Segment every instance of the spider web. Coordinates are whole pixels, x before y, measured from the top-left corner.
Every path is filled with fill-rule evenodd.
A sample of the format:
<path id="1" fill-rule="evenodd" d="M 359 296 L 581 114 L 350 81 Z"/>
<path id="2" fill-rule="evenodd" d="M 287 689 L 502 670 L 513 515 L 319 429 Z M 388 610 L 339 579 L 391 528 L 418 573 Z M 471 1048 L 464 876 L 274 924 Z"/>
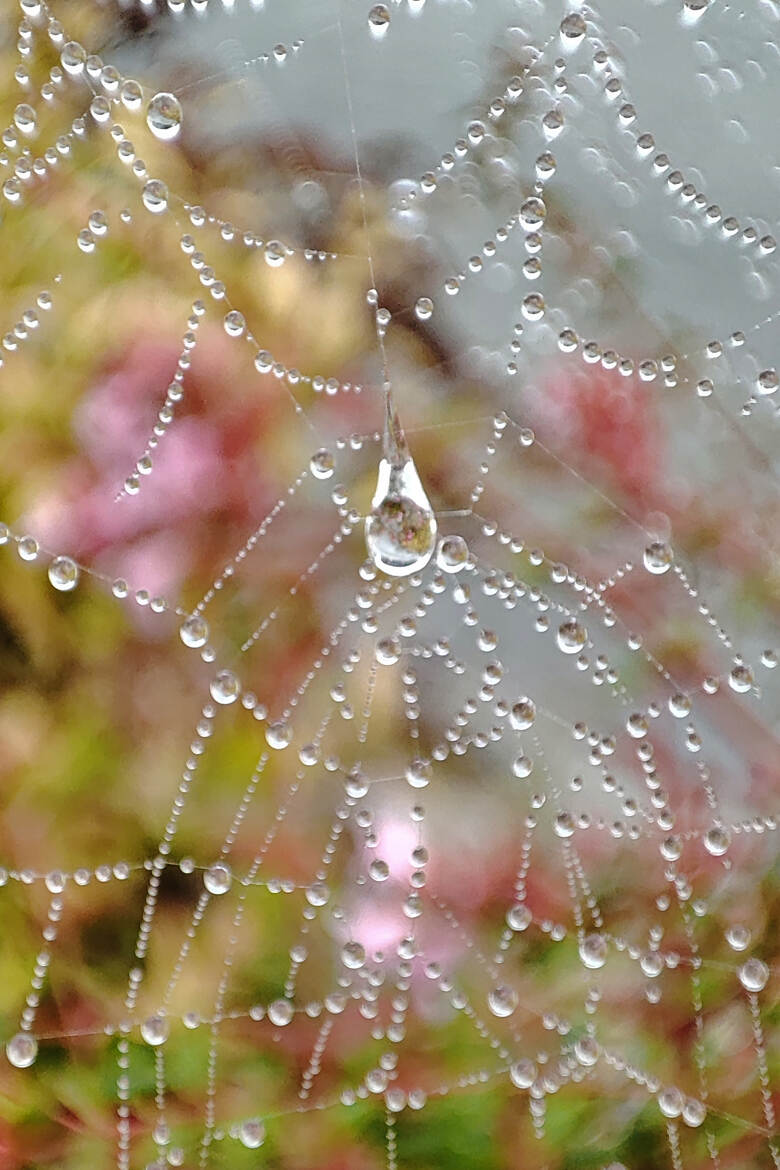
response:
<path id="1" fill-rule="evenodd" d="M 36 752 L 24 767 L 15 745 L 29 717 L 23 701 L 4 710 L 4 737 L 16 762 L 5 814 L 3 886 L 9 1166 L 441 1165 L 454 1154 L 483 1166 L 779 1166 L 768 1039 L 775 989 L 776 657 L 773 651 L 777 291 L 772 215 L 771 103 L 754 97 L 776 69 L 777 6 L 765 2 L 752 18 L 719 1 L 617 6 L 321 3 L 141 6 L 118 12 L 24 0 L 12 67 L 24 92 L 4 136 L 4 241 L 22 240 L 25 259 L 9 269 L 3 381 L 12 425 L 45 439 L 48 408 L 73 423 L 72 445 L 49 461 L 56 482 L 29 482 L 34 443 L 8 453 L 4 571 L 11 620 L 37 649 L 37 691 L 74 694 L 31 734 Z M 440 542 L 418 571 L 387 575 L 366 555 L 365 522 L 397 408 Z M 87 747 L 66 751 L 68 720 L 94 707 L 85 737 L 107 741 L 97 776 Z M 50 404 L 28 418 L 17 396 L 45 371 Z M 176 333 L 178 348 L 136 354 L 134 338 Z M 23 615 L 47 588 L 42 628 L 27 631 Z M 79 646 L 115 639 L 94 662 Z M 67 663 L 65 685 L 45 673 L 50 662 Z M 668 63 L 668 87 L 644 55 Z"/>

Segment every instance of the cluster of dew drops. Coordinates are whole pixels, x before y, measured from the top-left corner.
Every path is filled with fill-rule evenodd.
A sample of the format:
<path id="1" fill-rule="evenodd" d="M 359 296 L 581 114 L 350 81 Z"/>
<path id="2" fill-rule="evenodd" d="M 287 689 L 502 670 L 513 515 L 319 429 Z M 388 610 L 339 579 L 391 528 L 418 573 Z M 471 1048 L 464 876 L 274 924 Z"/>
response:
<path id="1" fill-rule="evenodd" d="M 468 543 L 458 534 L 437 538 L 435 514 L 407 452 L 390 469 L 394 476 L 391 493 L 375 501 L 365 529 L 368 553 L 375 566 L 393 577 L 419 573 L 434 556 L 440 572 L 455 575 L 471 564 Z M 173 141 L 181 131 L 184 112 L 175 93 L 157 92 L 146 105 L 146 126 L 161 141 Z M 690 1127 L 703 1124 L 707 1107 L 673 1086 L 657 1087 L 657 1101 L 662 1114 L 671 1120 L 681 1117 Z M 73 558 L 59 554 L 49 559 L 48 576 L 53 588 L 68 593 L 77 586 L 82 569 Z M 555 643 L 565 655 L 580 655 L 588 642 L 588 629 L 574 616 L 559 624 Z M 6 1043 L 8 1062 L 20 1069 L 31 1067 L 37 1057 L 38 1043 L 29 1030 L 21 1030 Z M 771 974 L 766 963 L 751 956 L 738 967 L 737 975 L 743 990 L 753 997 L 765 988 Z M 606 965 L 609 947 L 603 934 L 593 932 L 580 937 L 579 952 L 584 968 L 595 971 Z M 212 700 L 227 706 L 241 698 L 242 685 L 232 669 L 218 672 L 209 686 Z M 210 628 L 201 613 L 185 615 L 179 633 L 186 647 L 205 650 Z M 644 551 L 643 565 L 650 574 L 663 575 L 673 566 L 673 551 L 667 543 L 652 540 Z M 517 992 L 501 983 L 488 993 L 488 1009 L 498 1018 L 511 1016 L 518 1006 Z M 218 897 L 232 889 L 232 872 L 223 860 L 206 869 L 203 881 L 208 894 Z M 169 1019 L 157 1014 L 141 1022 L 140 1035 L 149 1046 L 158 1047 L 169 1037 Z M 167 209 L 168 191 L 161 180 L 148 179 L 141 194 L 145 208 L 155 214 Z M 71 75 L 82 73 L 89 58 L 78 42 L 66 42 L 60 55 L 63 68 Z M 526 231 L 535 232 L 542 225 L 546 208 L 537 196 L 525 201 L 518 220 Z M 531 1089 L 539 1073 L 533 1061 L 524 1058 L 511 1064 L 509 1077 L 518 1088 Z M 285 720 L 267 724 L 265 735 L 270 748 L 282 752 L 293 740 L 292 728 Z M 239 1126 L 238 1137 L 246 1148 L 259 1148 L 266 1137 L 262 1120 L 248 1119 Z M 391 13 L 385 4 L 375 4 L 367 15 L 370 33 L 379 40 L 387 33 Z M 575 1042 L 575 1057 L 584 1068 L 596 1063 L 600 1048 L 592 1036 L 584 1035 Z M 709 854 L 722 857 L 731 842 L 727 829 L 716 825 L 703 836 Z M 286 1027 L 294 1017 L 293 1005 L 284 997 L 268 1005 L 267 1018 L 277 1027 Z M 316 479 L 330 479 L 334 469 L 333 455 L 323 447 L 311 458 L 310 471 Z M 34 132 L 37 118 L 33 105 L 20 103 L 13 114 L 14 125 L 22 135 Z M 535 716 L 533 701 L 524 697 L 512 708 L 511 723 L 517 729 L 529 728 Z M 739 661 L 729 675 L 730 686 L 737 692 L 747 692 L 755 685 L 751 669 Z M 728 928 L 725 939 L 733 952 L 743 953 L 751 943 L 750 931 L 739 923 Z M 405 773 L 411 788 L 424 788 L 430 780 L 427 761 L 415 760 Z M 561 34 L 576 42 L 584 36 L 585 23 L 580 13 L 571 13 L 562 21 Z M 362 945 L 351 941 L 343 947 L 342 959 L 347 969 L 359 969 L 367 959 Z M 14 536 L 19 556 L 26 561 L 37 561 L 41 548 L 32 536 Z M 122 100 L 128 109 L 141 108 L 143 91 L 135 81 L 122 82 Z M 506 919 L 511 930 L 524 930 L 531 919 L 522 903 L 510 908 Z M 399 660 L 392 639 L 378 641 L 375 654 L 381 665 Z M 575 819 L 563 811 L 553 821 L 556 834 L 565 839 L 575 832 Z M 648 952 L 641 961 L 646 976 L 659 975 L 664 959 L 656 952 Z M 776 370 L 759 374 L 759 394 L 771 395 L 778 387 Z M 634 738 L 644 736 L 648 726 L 642 715 L 630 715 L 626 727 Z M 676 695 L 668 702 L 673 715 L 684 718 L 691 706 L 685 695 Z M 523 307 L 529 321 L 542 314 L 544 302 L 533 293 Z M 97 212 L 79 246 L 89 251 L 89 233 L 99 236 L 106 226 Z M 419 320 L 428 320 L 434 309 L 430 297 L 419 298 L 414 309 Z M 97 120 L 111 116 L 107 99 L 95 97 L 91 111 Z M 239 313 L 226 317 L 226 331 L 239 335 L 242 330 Z M 680 856 L 674 837 L 664 843 L 668 861 Z M 687 0 L 686 8 L 697 14 L 707 6 L 707 0 Z M 545 155 L 537 165 L 547 175 L 555 165 L 551 155 Z M 125 581 L 113 582 L 113 594 L 122 598 L 129 592 Z M 561 349 L 578 344 L 570 330 L 561 335 Z M 515 775 L 522 778 L 530 767 L 523 756 L 515 765 Z M 773 668 L 778 658 L 768 649 L 761 658 L 765 666 Z M 0 526 L 0 544 L 12 538 L 9 529 Z M 706 380 L 698 386 L 702 398 L 712 390 Z M 376 861 L 375 879 L 383 881 L 382 862 Z M 282 262 L 284 254 L 272 252 L 269 263 Z M 420 9 L 426 0 L 409 0 L 411 8 Z M 150 602 L 141 590 L 135 597 L 142 605 Z M 4 193 L 13 202 L 15 188 L 11 185 Z M 161 598 L 154 609 L 168 608 Z M 399 512 L 406 523 L 397 525 Z M 533 276 L 531 262 L 525 275 Z"/>

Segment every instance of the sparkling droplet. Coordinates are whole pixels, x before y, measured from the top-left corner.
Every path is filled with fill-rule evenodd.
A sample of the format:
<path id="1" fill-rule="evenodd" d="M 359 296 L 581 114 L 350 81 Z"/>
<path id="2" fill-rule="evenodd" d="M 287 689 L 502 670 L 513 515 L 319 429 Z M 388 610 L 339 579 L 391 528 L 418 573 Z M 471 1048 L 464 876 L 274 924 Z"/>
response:
<path id="1" fill-rule="evenodd" d="M 239 1140 L 244 1147 L 250 1149 L 256 1149 L 263 1145 L 265 1138 L 265 1127 L 262 1121 L 258 1119 L 249 1119 L 242 1122 L 239 1128 Z"/>
<path id="2" fill-rule="evenodd" d="M 225 705 L 231 704 L 237 700 L 241 691 L 241 683 L 235 674 L 229 670 L 221 670 L 210 683 L 210 692 L 213 699 L 218 703 Z"/>
<path id="3" fill-rule="evenodd" d="M 287 257 L 287 248 L 280 241 L 272 240 L 267 243 L 264 250 L 264 255 L 266 263 L 273 268 L 277 268 L 284 264 Z"/>
<path id="4" fill-rule="evenodd" d="M 764 989 L 769 979 L 769 968 L 762 960 L 755 958 L 750 958 L 739 969 L 738 974 L 740 982 L 747 992 L 757 993 Z"/>
<path id="5" fill-rule="evenodd" d="M 370 876 L 374 881 L 383 882 L 387 880 L 390 872 L 388 864 L 384 860 L 378 859 L 374 859 L 371 863 L 369 869 Z"/>
<path id="6" fill-rule="evenodd" d="M 313 476 L 322 480 L 330 478 L 333 474 L 335 464 L 333 455 L 329 450 L 322 448 L 315 453 L 311 458 L 310 463 L 310 469 Z"/>
<path id="7" fill-rule="evenodd" d="M 574 1054 L 577 1061 L 585 1067 L 591 1067 L 597 1063 L 600 1053 L 600 1046 L 590 1035 L 584 1035 L 577 1039 L 574 1046 Z"/>
<path id="8" fill-rule="evenodd" d="M 731 838 L 729 832 L 721 826 L 713 826 L 705 835 L 704 842 L 707 852 L 716 857 L 721 856 L 726 853 L 731 842 Z"/>
<path id="9" fill-rule="evenodd" d="M 60 56 L 60 60 L 64 70 L 69 74 L 75 76 L 83 73 L 87 55 L 85 49 L 79 42 L 70 41 L 63 45 Z"/>
<path id="10" fill-rule="evenodd" d="M 516 730 L 528 730 L 533 724 L 536 717 L 536 708 L 534 702 L 527 697 L 523 697 L 515 703 L 511 709 L 509 717 L 511 726 Z"/>
<path id="11" fill-rule="evenodd" d="M 601 934 L 591 933 L 583 938 L 579 946 L 579 953 L 583 965 L 589 969 L 598 969 L 604 966 L 608 952 L 606 940 Z"/>
<path id="12" fill-rule="evenodd" d="M 232 882 L 232 873 L 230 867 L 224 862 L 217 862 L 204 872 L 204 885 L 208 892 L 214 895 L 221 895 L 225 893 L 230 889 Z"/>
<path id="13" fill-rule="evenodd" d="M 777 370 L 772 368 L 761 371 L 757 377 L 756 382 L 756 388 L 759 395 L 766 396 L 774 394 L 778 390 L 779 380 Z"/>
<path id="14" fill-rule="evenodd" d="M 168 189 L 166 185 L 162 180 L 154 179 L 150 179 L 145 185 L 142 192 L 142 201 L 147 210 L 154 214 L 160 214 L 166 211 L 168 206 Z"/>
<path id="15" fill-rule="evenodd" d="M 745 693 L 751 689 L 755 681 L 752 669 L 748 666 L 738 662 L 732 669 L 729 676 L 729 684 L 734 691 L 738 693 Z"/>
<path id="16" fill-rule="evenodd" d="M 372 503 L 372 510 L 366 520 L 365 529 L 366 542 L 369 555 L 377 567 L 390 576 L 406 576 L 419 571 L 428 563 L 434 551 L 437 526 L 433 511 L 423 488 L 416 467 L 405 448 L 398 462 L 391 463 L 386 457 L 380 460 L 376 491 Z"/>
<path id="17" fill-rule="evenodd" d="M 379 39 L 385 36 L 390 24 L 390 13 L 386 5 L 382 4 L 376 4 L 371 9 L 368 16 L 368 23 L 369 29 L 373 37 Z"/>
<path id="18" fill-rule="evenodd" d="M 566 45 L 576 45 L 580 43 L 586 34 L 586 22 L 580 12 L 572 12 L 563 18 L 560 25 L 560 31 L 562 39 Z"/>
<path id="19" fill-rule="evenodd" d="M 50 582 L 55 589 L 65 592 L 75 589 L 79 578 L 79 568 L 75 561 L 65 556 L 58 556 L 49 564 L 48 573 Z"/>
<path id="20" fill-rule="evenodd" d="M 697 1099 L 690 1098 L 685 1101 L 682 1113 L 683 1121 L 691 1127 L 699 1127 L 705 1120 L 707 1111 L 704 1103 Z"/>
<path id="21" fill-rule="evenodd" d="M 530 1088 L 536 1079 L 537 1075 L 537 1070 L 534 1062 L 526 1058 L 513 1062 L 509 1070 L 511 1082 L 518 1088 L 525 1089 Z"/>
<path id="22" fill-rule="evenodd" d="M 556 638 L 559 649 L 568 654 L 580 653 L 587 643 L 588 636 L 586 628 L 574 618 L 562 623 L 559 629 Z"/>
<path id="23" fill-rule="evenodd" d="M 37 541 L 31 536 L 24 536 L 18 541 L 17 548 L 18 555 L 21 559 L 29 562 L 36 560 L 39 552 L 39 546 Z"/>
<path id="24" fill-rule="evenodd" d="M 458 535 L 443 537 L 439 543 L 436 560 L 439 568 L 444 572 L 453 573 L 460 572 L 465 566 L 469 557 L 469 550 L 466 541 Z"/>
<path id="25" fill-rule="evenodd" d="M 169 92 L 160 92 L 153 96 L 147 107 L 146 120 L 149 128 L 156 138 L 165 141 L 175 140 L 181 130 L 182 116 L 182 108 L 180 102 L 174 94 Z"/>
<path id="26" fill-rule="evenodd" d="M 531 912 L 525 903 L 518 903 L 510 908 L 506 916 L 507 924 L 511 930 L 518 932 L 526 930 L 533 920 Z"/>
<path id="27" fill-rule="evenodd" d="M 422 321 L 427 321 L 432 317 L 434 309 L 434 303 L 429 297 L 421 297 L 416 301 L 415 308 L 415 314 L 418 319 Z"/>
<path id="28" fill-rule="evenodd" d="M 671 1086 L 663 1089 L 658 1093 L 657 1098 L 658 1104 L 661 1111 L 667 1118 L 675 1118 L 681 1115 L 684 1105 L 685 1100 L 682 1093 L 678 1088 Z"/>
<path id="29" fill-rule="evenodd" d="M 406 769 L 406 779 L 410 786 L 414 788 L 421 788 L 425 787 L 429 784 L 431 776 L 431 766 L 428 761 L 420 758 L 415 758 L 410 763 Z"/>
<path id="30" fill-rule="evenodd" d="M 671 547 L 663 542 L 655 541 L 645 548 L 643 556 L 643 563 L 648 572 L 659 575 L 667 572 L 673 562 L 673 553 Z"/>
<path id="31" fill-rule="evenodd" d="M 365 965 L 366 953 L 364 947 L 359 943 L 351 940 L 342 947 L 342 961 L 347 969 L 356 970 L 361 968 Z"/>
<path id="32" fill-rule="evenodd" d="M 37 124 L 37 115 L 35 109 L 27 103 L 21 103 L 16 108 L 14 112 L 13 119 L 15 126 L 23 133 L 30 135 L 35 131 Z"/>
<path id="33" fill-rule="evenodd" d="M 6 1053 L 8 1060 L 13 1066 L 21 1069 L 29 1067 L 35 1062 L 38 1051 L 37 1040 L 27 1032 L 19 1032 L 6 1043 Z"/>
<path id="34" fill-rule="evenodd" d="M 205 619 L 199 614 L 194 614 L 185 619 L 180 628 L 180 637 L 185 646 L 192 648 L 199 648 L 205 645 L 209 636 L 209 626 Z"/>
<path id="35" fill-rule="evenodd" d="M 539 230 L 544 223 L 546 216 L 546 206 L 543 200 L 533 195 L 522 203 L 520 210 L 519 217 L 521 227 L 527 232 L 535 232 Z"/>
<path id="36" fill-rule="evenodd" d="M 158 1016 L 153 1016 L 143 1021 L 140 1028 L 141 1036 L 146 1043 L 152 1046 L 158 1046 L 165 1042 L 168 1037 L 170 1028 L 169 1023 L 166 1017 Z"/>
<path id="37" fill-rule="evenodd" d="M 268 1007 L 268 1018 L 274 1025 L 282 1027 L 288 1025 L 292 1020 L 294 1013 L 293 1006 L 289 1000 L 280 998 L 272 1002 Z"/>
<path id="38" fill-rule="evenodd" d="M 734 950 L 740 952 L 746 950 L 751 941 L 751 933 L 748 927 L 741 924 L 735 924 L 727 929 L 726 934 L 726 939 L 730 947 Z"/>
<path id="39" fill-rule="evenodd" d="M 488 1007 L 494 1015 L 501 1018 L 510 1016 L 516 1010 L 518 1003 L 518 996 L 516 991 L 507 985 L 502 984 L 491 989 L 488 996 Z"/>
<path id="40" fill-rule="evenodd" d="M 265 735 L 268 745 L 275 750 L 282 750 L 288 746 L 292 739 L 292 730 L 289 724 L 285 721 L 276 721 L 269 724 L 266 729 Z"/>

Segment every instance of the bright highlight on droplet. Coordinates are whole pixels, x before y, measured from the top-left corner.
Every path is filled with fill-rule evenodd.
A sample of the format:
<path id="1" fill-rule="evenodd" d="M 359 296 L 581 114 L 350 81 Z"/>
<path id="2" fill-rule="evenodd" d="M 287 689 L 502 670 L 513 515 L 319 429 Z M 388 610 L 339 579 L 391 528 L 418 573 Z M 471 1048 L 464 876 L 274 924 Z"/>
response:
<path id="1" fill-rule="evenodd" d="M 181 129 L 182 117 L 182 107 L 174 94 L 169 92 L 159 92 L 151 100 L 147 108 L 146 119 L 148 127 L 157 138 L 163 141 L 169 141 L 177 137 Z"/>
<path id="2" fill-rule="evenodd" d="M 409 457 L 394 466 L 384 457 L 380 462 L 376 489 L 370 515 L 366 518 L 365 534 L 368 553 L 375 565 L 390 576 L 406 576 L 421 570 L 430 560 L 435 548 L 437 529 L 435 517 L 413 461 Z"/>

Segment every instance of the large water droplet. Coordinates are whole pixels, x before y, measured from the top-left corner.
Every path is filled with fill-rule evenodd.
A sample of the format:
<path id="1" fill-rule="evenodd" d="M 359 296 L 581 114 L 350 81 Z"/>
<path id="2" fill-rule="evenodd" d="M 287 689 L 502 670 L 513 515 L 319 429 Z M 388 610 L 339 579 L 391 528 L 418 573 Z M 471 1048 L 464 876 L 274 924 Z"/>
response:
<path id="1" fill-rule="evenodd" d="M 401 459 L 391 461 L 384 457 L 380 462 L 376 489 L 372 504 L 372 510 L 366 520 L 365 535 L 368 552 L 375 565 L 390 576 L 406 576 L 423 569 L 432 556 L 436 544 L 437 523 L 415 466 L 404 445 Z"/>
<path id="2" fill-rule="evenodd" d="M 158 139 L 166 141 L 174 139 L 180 132 L 182 117 L 182 108 L 176 96 L 169 92 L 161 92 L 154 95 L 147 108 L 146 121 L 150 130 Z"/>
<path id="3" fill-rule="evenodd" d="M 31 1067 L 37 1057 L 38 1047 L 36 1039 L 27 1033 L 21 1032 L 11 1038 L 6 1045 L 6 1054 L 9 1061 L 14 1067 L 21 1068 Z"/>
<path id="4" fill-rule="evenodd" d="M 57 556 L 49 565 L 48 574 L 50 582 L 57 590 L 65 592 L 74 589 L 78 582 L 79 576 L 79 569 L 76 563 L 70 558 L 66 556 Z"/>
<path id="5" fill-rule="evenodd" d="M 258 1119 L 249 1119 L 241 1123 L 239 1130 L 239 1139 L 244 1147 L 250 1149 L 255 1149 L 260 1147 L 263 1143 L 265 1139 L 265 1127 L 262 1121 Z"/>
<path id="6" fill-rule="evenodd" d="M 382 4 L 376 4 L 371 9 L 369 13 L 368 20 L 369 29 L 372 35 L 378 39 L 384 36 L 389 28 L 390 20 L 390 13 L 386 5 Z"/>

